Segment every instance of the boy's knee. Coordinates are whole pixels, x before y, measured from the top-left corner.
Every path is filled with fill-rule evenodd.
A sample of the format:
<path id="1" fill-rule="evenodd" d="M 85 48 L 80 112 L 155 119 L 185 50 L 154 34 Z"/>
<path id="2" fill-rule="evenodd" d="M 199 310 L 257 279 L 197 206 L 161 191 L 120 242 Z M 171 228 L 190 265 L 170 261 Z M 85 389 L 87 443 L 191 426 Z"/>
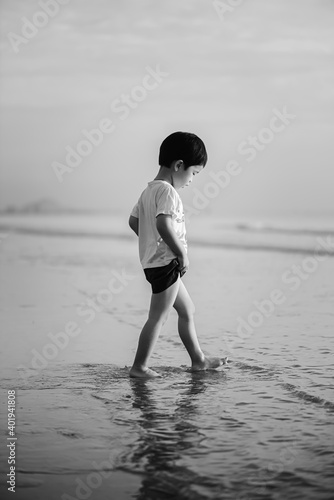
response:
<path id="1" fill-rule="evenodd" d="M 192 303 L 188 304 L 186 308 L 182 309 L 178 312 L 179 317 L 183 319 L 190 319 L 194 316 L 195 312 L 195 305 L 191 302 Z"/>
<path id="2" fill-rule="evenodd" d="M 166 323 L 169 316 L 169 312 L 168 314 L 162 316 L 161 321 L 163 326 L 165 323 Z"/>
<path id="3" fill-rule="evenodd" d="M 164 325 L 166 322 L 169 316 L 169 313 L 159 314 L 159 315 L 153 312 L 149 315 L 150 319 L 156 322 L 157 323 L 161 323 L 161 325 Z"/>

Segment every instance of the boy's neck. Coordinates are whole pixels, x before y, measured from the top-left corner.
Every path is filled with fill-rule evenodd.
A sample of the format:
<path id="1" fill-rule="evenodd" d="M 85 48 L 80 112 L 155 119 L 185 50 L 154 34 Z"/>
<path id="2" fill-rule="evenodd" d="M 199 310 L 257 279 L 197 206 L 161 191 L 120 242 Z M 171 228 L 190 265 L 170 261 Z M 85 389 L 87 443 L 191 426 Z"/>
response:
<path id="1" fill-rule="evenodd" d="M 172 170 L 169 168 L 162 166 L 159 171 L 157 175 L 154 179 L 155 180 L 163 180 L 169 183 L 173 186 Z"/>

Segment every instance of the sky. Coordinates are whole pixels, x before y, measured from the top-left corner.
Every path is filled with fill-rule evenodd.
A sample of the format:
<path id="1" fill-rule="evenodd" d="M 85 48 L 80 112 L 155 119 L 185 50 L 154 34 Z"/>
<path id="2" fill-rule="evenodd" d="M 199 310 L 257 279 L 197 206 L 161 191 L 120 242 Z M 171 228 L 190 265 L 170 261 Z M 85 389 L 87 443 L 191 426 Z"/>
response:
<path id="1" fill-rule="evenodd" d="M 334 0 L 228 0 L 224 1 L 190 0 L 2 0 L 0 4 L 1 28 L 0 91 L 0 151 L 1 167 L 0 208 L 49 199 L 68 207 L 129 212 L 147 183 L 157 174 L 159 146 L 165 137 L 176 130 L 194 132 L 203 139 L 208 150 L 209 162 L 190 187 L 180 192 L 185 204 L 216 215 L 247 215 L 334 214 L 333 128 L 334 122 Z M 233 176 L 228 170 L 235 164 Z M 102 126 L 103 132 L 92 132 Z"/>

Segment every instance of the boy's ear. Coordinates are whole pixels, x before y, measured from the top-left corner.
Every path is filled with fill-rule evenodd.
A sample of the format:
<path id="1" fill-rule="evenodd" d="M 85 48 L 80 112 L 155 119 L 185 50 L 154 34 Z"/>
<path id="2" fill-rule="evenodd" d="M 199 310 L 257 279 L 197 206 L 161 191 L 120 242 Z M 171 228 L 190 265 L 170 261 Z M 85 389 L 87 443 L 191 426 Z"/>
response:
<path id="1" fill-rule="evenodd" d="M 175 163 L 174 167 L 177 172 L 179 169 L 183 164 L 183 160 L 177 160 Z"/>

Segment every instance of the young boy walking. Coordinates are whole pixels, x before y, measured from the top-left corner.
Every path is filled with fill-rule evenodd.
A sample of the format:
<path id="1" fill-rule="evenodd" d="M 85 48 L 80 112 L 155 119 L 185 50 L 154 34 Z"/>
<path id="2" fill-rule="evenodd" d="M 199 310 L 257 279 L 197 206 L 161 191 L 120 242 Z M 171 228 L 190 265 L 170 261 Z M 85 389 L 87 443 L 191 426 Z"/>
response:
<path id="1" fill-rule="evenodd" d="M 154 180 L 149 182 L 132 211 L 129 220 L 130 227 L 139 236 L 139 256 L 146 278 L 152 286 L 152 295 L 148 318 L 141 332 L 134 362 L 130 370 L 130 376 L 146 378 L 161 376 L 147 365 L 156 341 L 172 307 L 178 312 L 178 329 L 180 337 L 191 358 L 193 371 L 217 368 L 227 362 L 227 358 L 209 358 L 204 355 L 199 345 L 194 322 L 194 305 L 181 279 L 189 267 L 183 206 L 178 190 L 190 184 L 195 176 L 206 166 L 207 154 L 203 141 L 193 133 L 175 132 L 166 138 L 161 144 L 159 156 L 160 169 Z"/>

